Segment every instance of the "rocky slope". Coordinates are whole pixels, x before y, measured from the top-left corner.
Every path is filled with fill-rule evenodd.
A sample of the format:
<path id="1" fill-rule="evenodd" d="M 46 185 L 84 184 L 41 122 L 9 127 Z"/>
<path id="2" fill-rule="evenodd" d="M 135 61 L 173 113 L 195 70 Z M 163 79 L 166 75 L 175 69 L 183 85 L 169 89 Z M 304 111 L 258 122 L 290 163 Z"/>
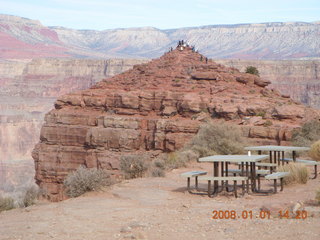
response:
<path id="1" fill-rule="evenodd" d="M 165 52 L 179 40 L 186 39 L 192 44 L 197 46 L 198 50 L 210 57 L 219 58 L 264 59 L 277 59 L 320 58 L 320 42 L 319 38 L 320 28 L 319 22 L 309 23 L 298 22 L 222 25 L 218 25 L 162 30 L 150 27 L 141 28 L 117 29 L 100 31 L 67 29 L 62 27 L 45 27 L 38 21 L 7 15 L 0 15 L 0 35 L 1 45 L 0 58 L 7 59 L 12 58 L 67 57 L 96 57 L 100 58 L 121 57 L 129 57 L 133 58 L 144 57 L 157 57 Z"/>
<path id="2" fill-rule="evenodd" d="M 278 92 L 265 88 L 270 82 L 249 74 L 241 73 L 237 69 L 225 67 L 210 60 L 206 63 L 205 57 L 187 47 L 182 50 L 178 48 L 151 62 L 134 66 L 134 68 L 116 76 L 106 79 L 96 84 L 89 89 L 68 94 L 61 97 L 55 102 L 55 108 L 48 113 L 45 118 L 45 123 L 41 129 L 40 140 L 33 152 L 35 163 L 37 183 L 46 190 L 52 201 L 64 199 L 62 182 L 67 174 L 82 164 L 88 167 L 100 167 L 110 170 L 115 174 L 119 174 L 119 156 L 127 154 L 146 153 L 151 157 L 163 152 L 175 151 L 183 146 L 198 130 L 199 125 L 206 120 L 214 121 L 223 119 L 243 126 L 244 134 L 262 143 L 276 143 L 285 144 L 290 138 L 291 130 L 303 122 L 313 118 L 319 118 L 319 112 L 296 103 L 286 96 L 281 96 Z"/>
<path id="3" fill-rule="evenodd" d="M 307 61 L 299 60 L 287 61 L 253 60 L 215 60 L 219 63 L 232 67 L 234 67 L 244 72 L 247 66 L 255 66 L 259 71 L 262 78 L 270 80 L 272 84 L 268 87 L 276 89 L 285 95 L 289 95 L 291 98 L 311 107 L 320 109 L 320 61 Z"/>

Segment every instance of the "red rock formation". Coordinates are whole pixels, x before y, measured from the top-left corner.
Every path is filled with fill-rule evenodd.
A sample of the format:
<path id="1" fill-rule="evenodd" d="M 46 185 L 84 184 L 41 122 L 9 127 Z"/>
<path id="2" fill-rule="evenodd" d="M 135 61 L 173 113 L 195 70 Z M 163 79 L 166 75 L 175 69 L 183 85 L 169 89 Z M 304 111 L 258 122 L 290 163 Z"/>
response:
<path id="1" fill-rule="evenodd" d="M 240 73 L 237 69 L 225 67 L 212 61 L 204 62 L 204 57 L 188 48 L 183 50 L 177 49 L 145 64 L 136 65 L 133 69 L 98 83 L 89 89 L 66 95 L 58 99 L 55 104 L 55 109 L 47 114 L 41 131 L 40 142 L 33 151 L 36 171 L 36 180 L 40 187 L 46 190 L 52 201 L 64 199 L 62 182 L 68 173 L 83 164 L 89 167 L 101 167 L 119 173 L 119 159 L 121 155 L 142 152 L 153 154 L 174 151 L 182 147 L 198 130 L 199 125 L 206 119 L 216 120 L 221 119 L 243 125 L 244 133 L 249 137 L 256 139 L 260 142 L 284 142 L 290 139 L 290 131 L 305 121 L 311 118 L 319 117 L 319 112 L 303 106 L 294 102 L 289 98 L 282 97 L 278 92 L 264 88 L 269 83 L 254 75 Z M 266 122 L 267 120 L 272 121 L 272 126 Z"/>

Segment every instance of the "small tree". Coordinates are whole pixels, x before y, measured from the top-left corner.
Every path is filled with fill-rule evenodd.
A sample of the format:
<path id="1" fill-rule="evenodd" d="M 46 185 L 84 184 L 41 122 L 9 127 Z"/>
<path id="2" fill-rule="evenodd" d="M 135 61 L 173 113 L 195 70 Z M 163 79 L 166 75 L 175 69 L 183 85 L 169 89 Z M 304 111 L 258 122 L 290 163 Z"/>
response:
<path id="1" fill-rule="evenodd" d="M 247 67 L 245 72 L 251 74 L 258 76 L 259 76 L 259 72 L 257 68 L 253 66 L 249 66 Z"/>

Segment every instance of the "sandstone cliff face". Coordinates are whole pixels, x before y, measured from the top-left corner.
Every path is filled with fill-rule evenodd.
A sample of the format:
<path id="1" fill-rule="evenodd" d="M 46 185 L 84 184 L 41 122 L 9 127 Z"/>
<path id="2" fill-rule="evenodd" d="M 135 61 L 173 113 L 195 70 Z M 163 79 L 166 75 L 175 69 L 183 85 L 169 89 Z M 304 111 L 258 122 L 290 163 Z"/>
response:
<path id="1" fill-rule="evenodd" d="M 35 161 L 36 180 L 39 185 L 46 190 L 52 201 L 64 199 L 62 183 L 67 174 L 82 164 L 88 167 L 99 167 L 111 170 L 115 175 L 119 174 L 119 159 L 121 155 L 142 152 L 155 156 L 161 152 L 167 152 L 174 151 L 182 147 L 198 130 L 200 124 L 205 120 L 216 120 L 221 119 L 242 125 L 246 136 L 257 139 L 261 142 L 276 142 L 285 144 L 290 138 L 291 130 L 306 120 L 319 117 L 319 112 L 303 106 L 294 102 L 288 98 L 281 97 L 278 92 L 264 88 L 271 83 L 253 75 L 241 73 L 237 69 L 225 67 L 210 60 L 206 64 L 204 56 L 194 52 L 189 47 L 183 50 L 177 49 L 165 55 L 146 64 L 137 65 L 131 70 L 105 80 L 96 84 L 89 89 L 72 93 L 61 97 L 55 102 L 55 108 L 46 115 L 45 122 L 41 130 L 40 139 L 33 152 L 33 157 Z M 267 120 L 273 121 L 273 126 L 263 127 Z"/>
<path id="2" fill-rule="evenodd" d="M 271 61 L 261 60 L 257 61 L 249 60 L 217 60 L 217 62 L 232 67 L 234 67 L 244 72 L 247 66 L 255 66 L 259 70 L 261 78 L 270 80 L 272 84 L 269 87 L 280 91 L 284 95 L 290 96 L 291 98 L 311 107 L 320 109 L 320 61 L 305 61 L 301 60 L 297 61 Z"/>

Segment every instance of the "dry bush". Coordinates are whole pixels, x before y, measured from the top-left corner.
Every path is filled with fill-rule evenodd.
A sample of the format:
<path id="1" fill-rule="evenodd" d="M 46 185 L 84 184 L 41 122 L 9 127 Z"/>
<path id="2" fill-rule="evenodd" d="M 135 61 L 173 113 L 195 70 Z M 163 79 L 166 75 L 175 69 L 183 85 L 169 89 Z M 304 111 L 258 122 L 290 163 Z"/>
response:
<path id="1" fill-rule="evenodd" d="M 197 134 L 191 141 L 190 145 L 190 149 L 199 154 L 200 157 L 203 157 L 211 155 L 220 154 L 239 154 L 244 152 L 244 147 L 246 144 L 246 140 L 243 136 L 241 130 L 236 126 L 219 122 L 221 123 L 212 123 L 201 126 Z"/>
<path id="2" fill-rule="evenodd" d="M 320 205 L 320 188 L 316 193 L 316 198 L 315 198 L 318 204 Z"/>
<path id="3" fill-rule="evenodd" d="M 320 140 L 312 144 L 309 154 L 312 159 L 316 161 L 320 161 Z"/>
<path id="4" fill-rule="evenodd" d="M 308 167 L 303 164 L 299 163 L 289 163 L 278 168 L 278 172 L 288 172 L 291 174 L 290 175 L 285 177 L 284 180 L 284 184 L 288 185 L 291 184 L 295 183 L 306 184 L 309 178 L 309 174 L 310 175 Z"/>
<path id="5" fill-rule="evenodd" d="M 304 124 L 300 129 L 297 129 L 293 131 L 292 139 L 292 143 L 296 146 L 309 146 L 313 143 L 319 140 L 320 140 L 320 121 L 318 120 L 314 120 Z"/>
<path id="6" fill-rule="evenodd" d="M 156 168 L 163 169 L 164 170 L 166 168 L 165 163 L 165 161 L 161 159 L 156 159 L 153 163 Z"/>
<path id="7" fill-rule="evenodd" d="M 64 181 L 64 185 L 66 189 L 66 192 L 69 197 L 77 197 L 85 193 L 86 192 L 99 190 L 103 187 L 106 186 L 111 185 L 110 175 L 104 170 L 100 169 L 86 168 L 84 166 L 80 166 L 76 171 L 72 172 L 68 175 Z"/>
<path id="8" fill-rule="evenodd" d="M 134 178 L 143 177 L 144 173 L 148 170 L 149 166 L 147 159 L 142 155 L 125 155 L 127 156 L 122 156 L 120 159 L 120 169 L 125 173 L 125 177 L 128 178 Z"/>
<path id="9" fill-rule="evenodd" d="M 154 177 L 165 177 L 165 171 L 163 169 L 154 167 L 154 168 L 151 169 L 151 176 Z"/>
<path id="10" fill-rule="evenodd" d="M 166 168 L 165 161 L 161 159 L 155 159 L 152 164 L 152 165 L 149 169 L 149 175 L 153 177 L 164 177 L 165 175 L 165 170 Z"/>
<path id="11" fill-rule="evenodd" d="M 14 199 L 10 197 L 1 197 L 0 195 L 0 212 L 10 210 L 15 208 Z"/>
<path id="12" fill-rule="evenodd" d="M 38 187 L 34 186 L 32 186 L 27 189 L 22 199 L 20 206 L 23 207 L 27 207 L 32 205 L 35 204 L 37 198 L 39 193 L 39 191 Z"/>

